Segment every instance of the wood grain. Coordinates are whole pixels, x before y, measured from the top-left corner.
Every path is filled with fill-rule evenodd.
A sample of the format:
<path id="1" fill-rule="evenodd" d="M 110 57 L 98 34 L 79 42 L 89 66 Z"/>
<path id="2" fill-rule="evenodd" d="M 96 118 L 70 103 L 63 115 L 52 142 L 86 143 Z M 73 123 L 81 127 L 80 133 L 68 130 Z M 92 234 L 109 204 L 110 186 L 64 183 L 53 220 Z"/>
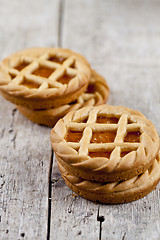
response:
<path id="1" fill-rule="evenodd" d="M 86 232 L 88 235 L 88 239 L 96 240 L 99 233 L 99 223 L 96 221 L 97 217 L 98 205 L 90 202 L 78 196 L 68 189 L 68 188 L 60 175 L 57 164 L 54 158 L 54 164 L 52 182 L 53 187 L 52 192 L 51 225 L 51 232 L 50 239 L 87 239 Z"/>
<path id="2" fill-rule="evenodd" d="M 45 127 L 39 126 L 26 119 L 16 110 L 15 106 L 0 97 L 0 203 L 0 239 L 6 240 L 21 239 L 47 239 L 48 209 L 48 179 L 51 156 L 50 137 L 50 129 Z M 48 1 L 48 5 L 45 0 L 35 1 L 18 1 L 0 0 L 0 43 L 1 59 L 13 52 L 24 48 L 38 46 L 57 46 L 58 5 L 59 1 Z"/>
<path id="3" fill-rule="evenodd" d="M 79 0 L 75 1 L 67 0 L 64 3 L 64 8 L 62 42 L 62 46 L 66 47 L 81 53 L 88 59 L 92 66 L 107 79 L 111 90 L 110 98 L 108 103 L 114 105 L 122 105 L 139 110 L 149 118 L 153 123 L 160 134 L 160 127 L 159 122 L 160 114 L 160 83 L 159 78 L 160 72 L 159 68 L 160 64 L 160 50 L 159 46 L 160 38 L 160 26 L 159 28 L 160 17 L 159 13 L 160 7 L 160 2 L 155 0 L 151 1 L 125 0 L 102 1 L 94 0 Z M 74 197 L 74 193 L 66 187 L 55 166 L 53 176 L 51 236 L 61 236 L 61 239 L 80 239 L 125 240 L 139 239 L 143 240 L 156 239 L 160 239 L 159 220 L 159 187 L 154 191 L 144 198 L 135 202 L 121 205 L 103 205 L 99 204 L 95 208 L 95 204 L 78 197 Z M 87 225 L 78 220 L 77 213 L 88 212 L 90 208 L 93 214 L 87 220 Z M 59 199 L 61 203 L 60 207 L 56 206 Z M 82 234 L 78 236 L 78 228 Z M 85 213 L 81 216 L 85 220 Z M 72 210 L 70 215 L 68 208 Z"/>
<path id="4" fill-rule="evenodd" d="M 59 172 L 55 158 L 54 159 L 53 165 L 52 180 L 52 194 L 51 217 L 51 223 L 50 239 L 71 239 L 69 240 L 76 239 L 90 239 L 94 240 L 98 239 L 100 226 L 97 220 L 98 209 L 98 205 L 81 198 L 70 191 L 62 179 Z M 59 26 L 59 32 L 61 33 L 59 36 L 59 45 L 62 47 L 69 47 L 65 43 L 63 38 L 64 30 L 66 26 L 66 21 L 65 17 L 66 13 L 71 14 L 75 10 L 72 5 L 73 2 L 69 2 L 71 5 L 67 6 L 68 1 L 61 1 L 60 6 L 61 13 L 60 14 L 61 16 L 59 20 L 60 25 Z M 67 29 L 70 33 L 69 39 L 72 41 L 73 33 L 71 33 L 72 30 L 75 31 L 74 34 L 77 34 L 79 30 L 70 28 L 70 24 Z M 71 49 L 73 49 L 76 43 L 73 42 Z M 80 1 L 77 1 L 79 7 L 81 5 Z M 72 10 L 69 9 L 71 6 Z M 69 40 L 67 38 L 66 42 Z M 79 49 L 78 53 L 80 51 L 80 47 Z"/>
<path id="5" fill-rule="evenodd" d="M 109 104 L 116 105 L 122 105 L 142 111 L 155 125 L 160 134 L 159 120 L 160 116 L 160 82 L 159 78 L 160 72 L 160 28 L 159 24 L 160 20 L 160 2 L 156 0 L 112 0 L 55 0 L 23 1 L 0 0 L 0 41 L 1 59 L 13 52 L 24 48 L 38 46 L 60 46 L 70 48 L 84 55 L 95 69 L 106 78 L 111 90 Z M 159 187 L 146 197 L 135 202 L 121 205 L 107 205 L 95 204 L 75 195 L 64 183 L 60 175 L 55 160 L 52 175 L 52 186 L 49 197 L 52 198 L 48 206 L 48 179 L 51 159 L 50 134 L 50 129 L 32 123 L 19 114 L 15 106 L 0 97 L 0 202 L 0 239 L 8 240 L 13 239 L 47 239 L 73 240 L 77 239 L 108 240 L 134 240 L 138 239 L 145 240 L 160 240 Z"/>

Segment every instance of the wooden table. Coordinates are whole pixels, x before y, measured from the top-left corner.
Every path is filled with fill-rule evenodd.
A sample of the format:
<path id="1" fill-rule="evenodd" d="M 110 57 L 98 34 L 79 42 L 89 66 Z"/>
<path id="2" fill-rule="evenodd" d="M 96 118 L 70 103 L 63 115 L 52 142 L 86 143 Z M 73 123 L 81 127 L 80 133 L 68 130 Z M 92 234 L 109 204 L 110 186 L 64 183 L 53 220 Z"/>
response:
<path id="1" fill-rule="evenodd" d="M 141 111 L 153 122 L 160 134 L 160 9 L 160 1 L 156 0 L 74 0 L 58 0 L 20 1 L 0 0 L 0 59 L 20 49 L 37 46 L 60 46 L 72 49 L 84 55 L 95 69 L 106 78 L 111 90 L 109 104 L 127 106 Z M 17 110 L 15 106 L 0 97 L 0 196 L 1 200 L 0 211 L 0 239 L 5 240 L 29 239 L 74 240 L 101 240 L 160 240 L 160 220 L 159 187 L 143 199 L 131 203 L 118 205 L 107 205 L 95 204 L 75 195 L 64 183 L 57 169 L 57 165 L 53 158 L 50 142 L 50 128 L 36 125 L 21 115 Z"/>

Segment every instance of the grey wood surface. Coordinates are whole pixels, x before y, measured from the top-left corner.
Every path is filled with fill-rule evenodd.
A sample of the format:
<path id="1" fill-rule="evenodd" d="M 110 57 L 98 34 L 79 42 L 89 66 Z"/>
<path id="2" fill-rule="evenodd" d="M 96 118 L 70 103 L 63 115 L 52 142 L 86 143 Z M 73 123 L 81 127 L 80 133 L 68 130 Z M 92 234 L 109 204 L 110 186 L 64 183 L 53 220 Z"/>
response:
<path id="1" fill-rule="evenodd" d="M 95 69 L 107 79 L 111 92 L 108 104 L 122 105 L 142 111 L 155 125 L 160 134 L 159 120 L 160 116 L 160 45 L 160 1 L 156 0 L 86 0 L 58 0 L 20 1 L 0 0 L 0 48 L 1 52 L 0 59 L 20 49 L 36 46 L 60 46 L 70 48 L 84 55 Z M 19 239 L 33 239 L 70 240 L 74 239 L 111 240 L 130 240 L 134 239 L 151 240 L 160 240 L 159 186 L 145 198 L 132 203 L 117 205 L 105 205 L 93 203 L 77 196 L 65 185 L 59 173 L 55 159 L 53 163 L 53 170 L 51 175 L 52 156 L 50 144 L 50 128 L 39 126 L 26 119 L 16 110 L 15 106 L 0 97 L 0 202 L 0 239 L 10 240 Z"/>
<path id="2" fill-rule="evenodd" d="M 122 105 L 139 110 L 149 118 L 155 125 L 160 134 L 160 127 L 159 123 L 160 113 L 160 49 L 159 45 L 160 39 L 160 1 L 140 1 L 136 0 L 130 1 L 126 0 L 100 1 L 94 0 L 86 1 L 79 0 L 75 1 L 69 0 L 64 2 L 63 31 L 62 47 L 68 47 L 85 55 L 94 69 L 101 73 L 107 80 L 109 84 L 111 92 L 108 104 L 116 105 Z M 60 237 L 60 239 L 78 239 L 127 240 L 137 239 L 146 240 L 156 240 L 160 239 L 159 187 L 147 196 L 142 199 L 132 203 L 117 205 L 96 205 L 75 195 L 64 183 L 58 171 L 55 163 L 52 176 L 53 183 L 52 198 L 51 239 Z M 61 206 L 57 207 L 57 203 L 60 199 Z M 88 216 L 87 212 L 91 213 Z"/>
<path id="3" fill-rule="evenodd" d="M 48 180 L 51 157 L 50 135 L 50 129 L 45 127 L 39 126 L 26 119 L 16 110 L 15 106 L 0 97 L 0 239 L 5 240 L 30 239 L 41 239 L 43 240 L 47 238 L 48 220 Z M 0 0 L 0 59 L 18 50 L 29 47 L 40 46 L 57 46 L 58 30 L 58 17 L 59 1 L 48 1 L 47 5 L 45 0 L 33 1 L 20 1 Z"/>

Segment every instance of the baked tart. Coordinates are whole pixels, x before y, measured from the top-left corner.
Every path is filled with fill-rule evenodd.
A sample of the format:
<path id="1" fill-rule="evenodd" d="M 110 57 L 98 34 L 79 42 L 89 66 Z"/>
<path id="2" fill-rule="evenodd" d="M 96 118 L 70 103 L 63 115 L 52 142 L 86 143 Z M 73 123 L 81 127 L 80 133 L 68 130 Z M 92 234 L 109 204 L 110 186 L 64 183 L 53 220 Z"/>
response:
<path id="1" fill-rule="evenodd" d="M 49 109 L 39 110 L 35 110 L 24 107 L 17 105 L 18 110 L 26 117 L 32 121 L 39 124 L 45 125 L 51 127 L 53 127 L 59 119 L 64 117 L 67 113 L 73 110 L 76 110 L 86 106 L 96 106 L 102 104 L 104 104 L 108 98 L 109 93 L 109 89 L 108 85 L 103 77 L 96 72 L 96 71 L 92 70 L 91 78 L 90 79 L 89 84 L 86 90 L 82 95 L 78 97 L 78 99 L 73 102 L 57 107 Z"/>
<path id="2" fill-rule="evenodd" d="M 88 85 L 91 74 L 91 69 L 89 64 L 85 58 L 79 54 L 75 53 L 71 50 L 60 48 L 33 48 L 29 49 L 23 50 L 11 55 L 5 59 L 0 63 L 1 66 L 0 71 L 5 72 L 6 78 L 0 79 L 0 91 L 3 96 L 8 100 L 15 104 L 26 107 L 32 109 L 48 109 L 66 104 L 71 102 L 77 99 L 86 89 Z"/>
<path id="3" fill-rule="evenodd" d="M 51 132 L 51 143 L 58 161 L 64 168 L 72 174 L 82 178 L 99 182 L 109 182 L 127 180 L 144 172 L 152 165 L 157 156 L 159 148 L 159 136 L 152 122 L 150 121 L 139 112 L 131 109 L 119 106 L 100 105 L 96 107 L 87 107 L 68 113 L 64 118 L 59 120 Z"/>

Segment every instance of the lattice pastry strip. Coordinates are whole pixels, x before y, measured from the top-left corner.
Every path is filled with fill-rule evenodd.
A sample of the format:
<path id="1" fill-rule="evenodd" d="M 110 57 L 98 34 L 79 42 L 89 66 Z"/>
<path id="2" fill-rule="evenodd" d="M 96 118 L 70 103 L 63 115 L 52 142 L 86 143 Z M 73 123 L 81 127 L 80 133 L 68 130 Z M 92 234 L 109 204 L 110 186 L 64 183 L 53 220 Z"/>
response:
<path id="1" fill-rule="evenodd" d="M 125 114 L 121 116 L 118 122 L 118 126 L 116 136 L 114 142 L 116 143 L 120 143 L 124 142 L 124 138 L 126 134 L 126 130 L 128 118 L 128 116 L 129 115 Z"/>
<path id="2" fill-rule="evenodd" d="M 37 83 L 41 86 L 44 82 L 44 78 L 45 78 L 45 81 L 52 87 L 58 88 L 63 86 L 63 84 L 59 82 L 60 83 L 57 82 L 58 78 L 59 78 L 65 74 L 65 72 L 73 76 L 78 75 L 78 70 L 77 70 L 70 68 L 69 68 L 72 63 L 73 65 L 74 60 L 72 56 L 66 60 L 70 60 L 65 64 L 65 62 L 61 65 L 62 64 L 51 63 L 47 61 L 41 61 L 38 59 L 33 60 L 30 64 L 20 71 L 16 70 L 15 69 L 14 74 L 16 74 L 16 76 L 12 81 L 10 84 L 13 85 L 19 85 L 23 83 L 23 78 L 19 76 L 23 76 L 26 75 L 27 79 L 33 82 L 37 80 L 36 84 Z M 47 78 L 48 77 L 43 77 L 39 76 L 41 75 L 35 76 L 34 71 L 40 67 L 44 66 L 42 67 L 48 67 L 49 69 L 53 69 L 53 73 Z M 8 68 L 8 72 L 9 72 L 13 73 L 14 68 Z M 55 81 L 57 84 L 56 86 L 54 83 Z"/>
<path id="3" fill-rule="evenodd" d="M 91 74 L 91 70 L 89 64 L 85 58 L 80 55 L 69 50 L 63 49 L 45 48 L 38 48 L 34 49 L 30 49 L 19 52 L 10 56 L 2 61 L 0 70 L 4 71 L 9 74 L 4 81 L 0 81 L 0 89 L 4 97 L 13 102 L 19 105 L 25 106 L 29 108 L 34 109 L 49 108 L 59 106 L 65 103 L 73 101 L 77 98 L 84 92 L 87 87 Z M 40 101 L 32 101 L 36 98 L 42 99 Z"/>
<path id="4" fill-rule="evenodd" d="M 121 180 L 130 178 L 146 170 L 153 162 L 157 154 L 159 146 L 159 137 L 152 123 L 141 114 L 133 110 L 121 107 L 103 105 L 96 107 L 87 107 L 71 113 L 64 117 L 63 120 L 59 121 L 51 133 L 51 143 L 58 159 L 69 171 L 80 176 L 87 179 L 99 181 L 113 181 L 116 179 Z M 67 150 L 67 154 L 60 152 L 63 147 Z M 88 172 L 88 168 L 93 171 Z"/>
<path id="5" fill-rule="evenodd" d="M 87 127 L 86 127 L 83 132 L 83 135 L 80 141 L 79 150 L 79 154 L 82 155 L 87 155 L 88 153 L 88 145 L 92 136 L 92 132 L 91 128 Z"/>

